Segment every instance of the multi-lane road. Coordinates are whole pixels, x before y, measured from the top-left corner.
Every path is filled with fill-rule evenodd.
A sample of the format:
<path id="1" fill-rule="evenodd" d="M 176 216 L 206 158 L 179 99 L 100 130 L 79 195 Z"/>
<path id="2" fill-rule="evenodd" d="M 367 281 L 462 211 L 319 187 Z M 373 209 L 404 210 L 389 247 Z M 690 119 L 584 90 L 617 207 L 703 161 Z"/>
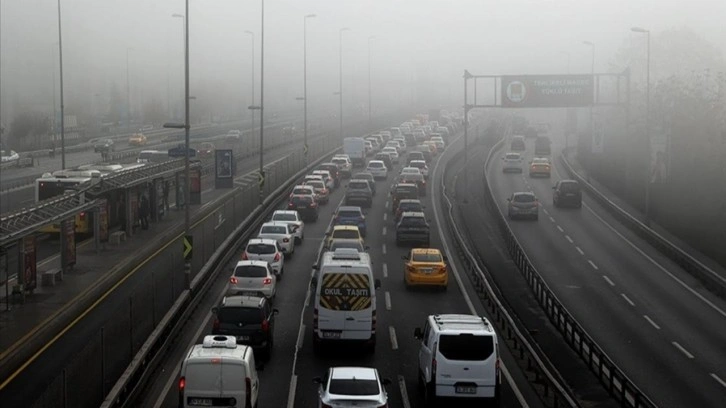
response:
<path id="1" fill-rule="evenodd" d="M 582 209 L 553 208 L 552 187 L 557 179 L 567 178 L 556 157 L 564 141 L 554 138 L 552 179 L 530 178 L 527 172 L 527 163 L 533 156 L 533 140 L 528 140 L 523 174 L 503 173 L 500 156 L 510 148 L 508 144 L 496 155 L 487 169 L 489 182 L 500 210 L 506 215 L 506 198 L 515 191 L 533 191 L 540 200 L 540 221 L 509 221 L 509 225 L 532 262 L 559 299 L 576 319 L 626 374 L 661 407 L 723 407 L 726 400 L 726 302 L 704 289 L 700 283 L 654 248 L 622 226 L 594 201 L 585 196 Z M 461 195 L 470 193 L 482 200 L 482 164 L 486 157 L 482 150 L 479 155 L 470 158 L 468 186 L 459 186 Z M 483 217 L 478 207 L 466 207 L 465 217 L 475 219 Z M 475 248 L 483 244 L 471 233 Z"/>

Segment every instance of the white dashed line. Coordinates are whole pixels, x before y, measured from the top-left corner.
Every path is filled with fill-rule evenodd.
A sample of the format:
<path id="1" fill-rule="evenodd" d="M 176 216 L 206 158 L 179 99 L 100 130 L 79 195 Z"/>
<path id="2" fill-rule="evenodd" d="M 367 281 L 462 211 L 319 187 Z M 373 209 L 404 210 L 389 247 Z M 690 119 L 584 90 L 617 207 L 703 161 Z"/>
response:
<path id="1" fill-rule="evenodd" d="M 635 306 L 634 302 L 630 299 L 623 293 L 621 293 L 621 295 L 630 305 L 634 307 Z"/>
<path id="2" fill-rule="evenodd" d="M 384 226 L 382 230 L 382 234 L 384 237 L 387 233 L 387 228 Z"/>
<path id="3" fill-rule="evenodd" d="M 645 315 L 642 316 L 655 328 L 659 330 L 660 330 L 660 326 L 657 325 L 649 316 Z"/>
<path id="4" fill-rule="evenodd" d="M 550 218 L 549 216 L 550 221 L 554 223 L 555 221 L 555 219 L 554 218 L 550 216 Z"/>
<path id="5" fill-rule="evenodd" d="M 289 391 L 288 396 L 288 401 L 287 408 L 293 408 L 295 403 L 295 395 L 297 380 L 297 375 L 293 374 L 291 378 Z"/>
<path id="6" fill-rule="evenodd" d="M 387 290 L 385 293 L 385 304 L 386 310 L 390 311 L 392 307 L 391 304 L 391 299 L 390 294 Z"/>
<path id="7" fill-rule="evenodd" d="M 596 264 L 594 264 L 592 260 L 588 260 L 588 262 L 592 267 L 593 268 L 596 270 L 598 270 L 599 269 Z"/>
<path id="8" fill-rule="evenodd" d="M 384 222 L 387 221 L 388 213 L 384 213 L 383 218 Z"/>
<path id="9" fill-rule="evenodd" d="M 397 350 L 398 348 L 397 338 L 396 334 L 395 329 L 393 326 L 389 326 L 389 334 L 391 345 L 392 350 Z"/>
<path id="10" fill-rule="evenodd" d="M 604 275 L 603 274 L 603 278 L 612 286 L 615 286 L 615 284 L 608 276 Z"/>
<path id="11" fill-rule="evenodd" d="M 584 255 L 584 251 L 578 246 L 575 247 L 575 248 L 580 254 L 581 255 L 585 256 Z"/>
<path id="12" fill-rule="evenodd" d="M 558 230 L 562 233 L 564 233 L 564 229 L 560 226 L 558 225 L 556 226 Z"/>
<path id="13" fill-rule="evenodd" d="M 387 265 L 386 263 L 383 263 L 382 268 L 383 277 L 386 278 L 388 278 L 388 274 Z"/>
<path id="14" fill-rule="evenodd" d="M 549 215 L 549 213 L 546 208 L 544 208 L 542 209 L 545 214 Z"/>
<path id="15" fill-rule="evenodd" d="M 723 380 L 714 373 L 710 373 L 710 376 L 716 380 L 718 382 L 724 387 L 726 388 L 726 381 Z"/>
<path id="16" fill-rule="evenodd" d="M 382 254 L 385 255 L 386 255 L 387 251 L 386 250 L 386 244 L 383 244 L 382 247 Z"/>
<path id="17" fill-rule="evenodd" d="M 386 201 L 385 204 L 384 208 L 385 206 L 386 210 L 389 206 L 389 201 Z"/>
<path id="18" fill-rule="evenodd" d="M 690 353 L 683 347 L 678 343 L 674 341 L 671 343 L 677 348 L 685 355 L 690 359 L 692 359 L 695 357 Z"/>
<path id="19" fill-rule="evenodd" d="M 568 241 L 568 242 L 572 244 L 573 242 L 574 244 L 574 242 L 571 237 L 568 236 L 570 235 L 565 235 L 565 237 Z"/>
<path id="20" fill-rule="evenodd" d="M 411 406 L 409 400 L 406 386 L 405 382 L 405 378 L 401 375 L 398 375 L 398 381 L 402 399 L 403 407 L 406 408 L 410 408 Z"/>

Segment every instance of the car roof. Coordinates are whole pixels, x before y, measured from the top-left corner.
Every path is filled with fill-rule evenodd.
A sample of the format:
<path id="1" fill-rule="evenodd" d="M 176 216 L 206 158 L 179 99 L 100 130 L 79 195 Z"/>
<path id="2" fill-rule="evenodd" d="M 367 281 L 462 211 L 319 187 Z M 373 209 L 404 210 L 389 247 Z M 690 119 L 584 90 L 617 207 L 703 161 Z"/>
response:
<path id="1" fill-rule="evenodd" d="M 402 213 L 402 217 L 416 217 L 425 218 L 425 214 L 423 212 L 417 211 L 416 212 L 412 211 L 407 211 Z"/>
<path id="2" fill-rule="evenodd" d="M 248 241 L 248 245 L 251 244 L 260 244 L 275 245 L 277 241 L 273 239 L 267 238 L 253 238 Z"/>
<path id="3" fill-rule="evenodd" d="M 462 314 L 442 314 L 440 315 L 434 315 L 429 317 L 434 321 L 436 329 L 441 332 L 450 332 L 459 333 L 464 332 L 494 335 L 494 329 L 486 318 L 478 316 Z"/>
<path id="4" fill-rule="evenodd" d="M 241 295 L 237 295 L 233 296 L 227 296 L 223 298 L 222 303 L 222 307 L 247 307 L 260 308 L 265 300 L 265 296 Z"/>
<path id="5" fill-rule="evenodd" d="M 381 160 L 370 160 L 368 164 L 370 164 L 374 162 L 376 163 L 380 163 L 383 164 L 383 161 Z"/>
<path id="6" fill-rule="evenodd" d="M 362 212 L 362 210 L 360 206 L 340 206 L 337 212 L 344 211 L 358 211 Z"/>
<path id="7" fill-rule="evenodd" d="M 397 183 L 394 188 L 405 187 L 405 188 L 418 189 L 418 188 L 415 184 L 411 183 Z"/>
<path id="8" fill-rule="evenodd" d="M 258 260 L 241 260 L 237 262 L 236 267 L 245 266 L 259 266 L 267 268 L 268 264 L 266 261 Z"/>
<path id="9" fill-rule="evenodd" d="M 365 367 L 331 367 L 330 372 L 330 379 L 333 380 L 347 379 L 370 380 L 378 380 L 377 370 L 375 368 Z"/>
<path id="10" fill-rule="evenodd" d="M 372 173 L 368 172 L 361 172 L 353 175 L 353 178 L 356 179 L 360 179 L 360 177 L 368 177 L 372 178 L 373 177 Z"/>
<path id="11" fill-rule="evenodd" d="M 516 192 L 512 194 L 514 195 L 512 196 L 528 195 L 532 196 L 536 195 L 532 192 Z"/>
<path id="12" fill-rule="evenodd" d="M 273 212 L 273 216 L 276 214 L 289 214 L 294 215 L 298 214 L 297 211 L 293 210 L 276 210 Z"/>
<path id="13" fill-rule="evenodd" d="M 309 185 L 305 184 L 299 184 L 301 185 L 296 185 L 293 189 L 293 190 L 296 189 L 303 188 L 307 190 L 309 189 L 313 189 L 313 187 Z"/>
<path id="14" fill-rule="evenodd" d="M 399 206 L 402 204 L 409 203 L 413 203 L 422 204 L 420 200 L 418 199 L 401 199 L 399 202 Z"/>
<path id="15" fill-rule="evenodd" d="M 334 227 L 333 225 L 333 230 L 352 230 L 359 231 L 359 229 L 357 226 L 347 225 L 335 225 Z"/>
<path id="16" fill-rule="evenodd" d="M 433 248 L 413 248 L 411 251 L 416 254 L 436 254 L 441 255 L 441 251 L 439 249 Z"/>
<path id="17" fill-rule="evenodd" d="M 269 221 L 262 224 L 262 227 L 267 226 L 282 226 L 287 227 L 288 225 L 288 223 L 280 221 Z"/>

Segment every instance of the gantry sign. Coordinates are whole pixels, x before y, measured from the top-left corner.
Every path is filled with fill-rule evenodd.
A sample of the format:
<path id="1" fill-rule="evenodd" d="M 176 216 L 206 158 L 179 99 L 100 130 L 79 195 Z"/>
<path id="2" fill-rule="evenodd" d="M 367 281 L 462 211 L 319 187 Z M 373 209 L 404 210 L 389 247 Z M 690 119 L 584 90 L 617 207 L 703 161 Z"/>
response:
<path id="1" fill-rule="evenodd" d="M 581 107 L 590 106 L 594 100 L 594 90 L 593 77 L 589 75 L 523 75 L 519 76 L 501 76 L 501 83 L 502 88 L 501 97 L 501 106 L 509 108 L 558 107 Z"/>

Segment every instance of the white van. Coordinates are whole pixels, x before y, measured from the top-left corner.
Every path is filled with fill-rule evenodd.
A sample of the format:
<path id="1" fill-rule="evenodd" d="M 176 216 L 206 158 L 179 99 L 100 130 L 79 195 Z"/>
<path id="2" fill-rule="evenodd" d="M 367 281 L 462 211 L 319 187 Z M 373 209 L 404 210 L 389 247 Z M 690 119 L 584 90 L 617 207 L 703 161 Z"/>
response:
<path id="1" fill-rule="evenodd" d="M 490 400 L 497 404 L 500 394 L 499 350 L 496 333 L 486 318 L 474 315 L 452 314 L 428 315 L 423 329 L 415 328 L 414 336 L 421 341 L 418 357 L 418 373 L 419 383 L 428 406 L 435 405 L 435 397 L 481 398 Z"/>
<path id="2" fill-rule="evenodd" d="M 324 252 L 320 264 L 313 267 L 318 270 L 312 281 L 314 287 L 313 344 L 315 353 L 319 353 L 324 342 L 360 342 L 370 351 L 374 351 L 376 342 L 376 291 L 380 286 L 380 281 L 374 279 L 369 255 L 349 248 L 341 248 L 333 252 Z"/>
<path id="3" fill-rule="evenodd" d="M 193 346 L 182 363 L 179 381 L 179 406 L 184 408 L 201 406 L 220 407 L 252 408 L 257 406 L 259 390 L 259 379 L 255 365 L 253 350 L 251 346 L 243 345 L 238 345 L 234 336 L 209 335 L 204 337 L 203 344 Z"/>

